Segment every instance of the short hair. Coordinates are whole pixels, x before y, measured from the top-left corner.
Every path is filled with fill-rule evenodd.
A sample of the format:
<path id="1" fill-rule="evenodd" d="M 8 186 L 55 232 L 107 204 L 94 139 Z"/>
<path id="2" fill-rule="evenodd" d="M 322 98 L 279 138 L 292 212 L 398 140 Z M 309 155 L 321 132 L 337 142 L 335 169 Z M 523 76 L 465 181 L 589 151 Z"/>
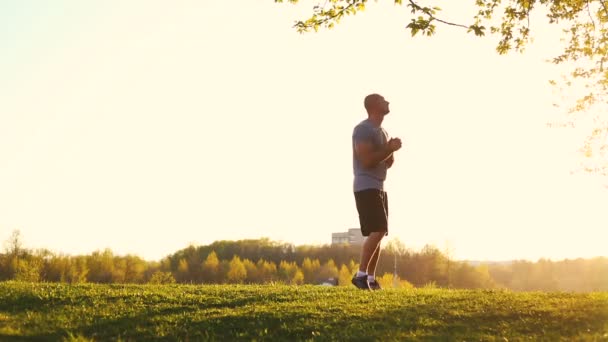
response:
<path id="1" fill-rule="evenodd" d="M 379 94 L 375 93 L 374 93 L 366 96 L 364 100 L 364 106 L 368 113 L 372 105 L 380 96 Z"/>

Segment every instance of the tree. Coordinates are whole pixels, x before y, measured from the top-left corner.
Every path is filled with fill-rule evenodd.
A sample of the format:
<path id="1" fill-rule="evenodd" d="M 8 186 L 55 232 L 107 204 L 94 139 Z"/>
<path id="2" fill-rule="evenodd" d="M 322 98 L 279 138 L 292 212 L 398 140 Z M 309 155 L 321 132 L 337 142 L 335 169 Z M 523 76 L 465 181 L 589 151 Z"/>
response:
<path id="1" fill-rule="evenodd" d="M 394 274 L 390 273 L 386 273 L 382 275 L 383 276 L 377 278 L 378 283 L 380 284 L 382 288 L 397 288 L 410 289 L 414 288 L 414 286 L 406 280 L 401 280 L 398 275 L 395 279 Z"/>
<path id="2" fill-rule="evenodd" d="M 359 268 L 359 264 L 357 263 L 355 263 L 355 261 L 351 259 L 348 266 L 350 274 L 353 274 L 357 272 Z"/>
<path id="3" fill-rule="evenodd" d="M 245 267 L 243 263 L 239 257 L 235 255 L 231 261 L 230 260 L 229 269 L 227 273 L 227 281 L 230 283 L 241 283 L 245 280 L 247 276 L 247 272 Z"/>
<path id="4" fill-rule="evenodd" d="M 321 282 L 326 281 L 331 278 L 336 279 L 338 278 L 339 271 L 333 259 L 329 259 L 326 263 L 322 265 L 317 276 L 316 280 L 317 282 Z"/>
<path id="5" fill-rule="evenodd" d="M 288 283 L 290 278 L 290 274 L 291 264 L 285 261 L 281 261 L 279 264 L 277 273 L 279 280 L 285 283 Z"/>
<path id="6" fill-rule="evenodd" d="M 127 264 L 125 258 L 115 257 L 113 259 L 114 268 L 113 266 L 112 277 L 112 283 L 125 283 L 126 281 Z"/>
<path id="7" fill-rule="evenodd" d="M 393 254 L 397 254 L 399 256 L 406 254 L 408 251 L 405 245 L 397 238 L 392 238 L 387 244 L 385 248 L 384 248 L 386 252 Z"/>
<path id="8" fill-rule="evenodd" d="M 476 14 L 466 23 L 456 23 L 446 20 L 440 8 L 428 3 L 422 4 L 413 0 L 406 0 L 406 5 L 412 14 L 406 27 L 412 35 L 432 36 L 436 32 L 437 24 L 465 29 L 467 33 L 480 37 L 487 35 L 498 35 L 499 39 L 496 49 L 499 54 L 506 54 L 511 51 L 522 52 L 531 41 L 532 33 L 531 20 L 541 20 L 536 15 L 544 15 L 548 24 L 565 35 L 565 43 L 561 53 L 552 57 L 551 62 L 560 65 L 566 65 L 570 70 L 562 81 L 549 80 L 550 84 L 561 87 L 560 91 L 570 93 L 571 89 L 564 91 L 563 87 L 570 89 L 575 84 L 587 90 L 567 106 L 570 114 L 595 108 L 599 114 L 595 117 L 596 127 L 587 138 L 580 150 L 586 159 L 582 171 L 608 176 L 608 65 L 605 65 L 608 60 L 608 0 L 476 0 L 474 5 Z M 354 15 L 365 10 L 368 0 L 332 0 L 313 7 L 311 16 L 307 19 L 296 21 L 294 27 L 300 32 L 318 31 L 320 27 L 331 29 L 346 16 Z M 402 5 L 404 1 L 394 0 L 395 5 Z M 289 0 L 291 4 L 299 0 Z M 593 162 L 594 157 L 600 161 Z M 280 3 L 285 1 L 275 0 Z"/>
<path id="9" fill-rule="evenodd" d="M 68 271 L 70 267 L 70 261 L 69 257 L 61 255 L 54 255 L 48 260 L 46 262 L 43 268 L 44 279 L 48 281 L 57 282 L 62 282 L 66 281 Z M 86 264 L 86 258 L 85 261 Z"/>
<path id="10" fill-rule="evenodd" d="M 451 267 L 453 264 L 453 254 L 454 250 L 450 242 L 446 242 L 445 248 L 444 249 L 444 253 L 446 260 L 446 268 L 447 288 L 451 287 Z"/>
<path id="11" fill-rule="evenodd" d="M 124 257 L 126 265 L 125 270 L 125 283 L 142 283 L 144 280 L 144 274 L 146 267 L 145 261 L 137 256 L 133 255 L 128 255 Z"/>
<path id="12" fill-rule="evenodd" d="M 114 267 L 114 257 L 112 251 L 109 249 L 105 249 L 102 253 L 98 251 L 93 252 L 91 256 L 87 260 L 87 264 L 89 271 L 88 279 L 90 282 L 103 283 L 110 283 L 113 281 Z"/>
<path id="13" fill-rule="evenodd" d="M 511 281 L 511 289 L 515 290 L 524 291 L 530 291 L 535 290 L 535 285 L 533 281 L 534 266 L 533 263 L 526 261 L 515 261 L 511 266 L 513 273 L 513 278 Z"/>
<path id="14" fill-rule="evenodd" d="M 170 272 L 156 271 L 151 277 L 149 281 L 150 284 L 171 284 L 175 283 L 175 280 L 173 276 Z"/>
<path id="15" fill-rule="evenodd" d="M 205 260 L 202 265 L 202 274 L 203 282 L 207 282 L 212 283 L 218 282 L 219 266 L 220 262 L 215 252 L 211 251 Z"/>
<path id="16" fill-rule="evenodd" d="M 339 271 L 338 280 L 338 285 L 343 286 L 347 286 L 351 284 L 351 273 L 347 266 L 343 264 L 340 269 Z"/>
<path id="17" fill-rule="evenodd" d="M 415 258 L 414 261 L 415 271 L 411 280 L 416 286 L 420 286 L 430 281 L 434 282 L 439 286 L 447 285 L 447 261 L 445 256 L 435 247 L 427 244 Z"/>
<path id="18" fill-rule="evenodd" d="M 306 257 L 302 263 L 302 273 L 303 271 L 304 279 L 305 283 L 313 283 L 315 279 L 317 273 L 320 268 L 320 263 L 318 259 L 313 260 L 312 262 L 310 258 Z"/>
<path id="19" fill-rule="evenodd" d="M 221 260 L 218 267 L 218 272 L 217 283 L 227 283 L 231 282 L 228 279 L 227 275 L 230 269 L 230 261 L 226 260 Z"/>
<path id="20" fill-rule="evenodd" d="M 301 284 L 304 280 L 304 276 L 302 271 L 300 270 L 295 262 L 289 262 L 281 261 L 278 270 L 279 279 L 284 282 L 290 284 Z"/>
<path id="21" fill-rule="evenodd" d="M 69 268 L 65 271 L 67 271 L 64 278 L 67 282 L 74 284 L 79 283 L 83 283 L 87 282 L 87 276 L 89 271 L 87 265 L 87 261 L 86 257 L 82 256 L 74 257 L 69 259 Z"/>
<path id="22" fill-rule="evenodd" d="M 23 245 L 21 236 L 21 232 L 18 230 L 14 230 L 8 240 L 5 242 L 6 246 L 6 250 L 8 255 L 14 257 L 19 257 L 23 250 Z"/>
<path id="23" fill-rule="evenodd" d="M 263 259 L 260 259 L 256 264 L 261 282 L 270 282 L 276 280 L 277 274 L 277 268 L 275 263 L 270 261 L 270 262 Z"/>
<path id="24" fill-rule="evenodd" d="M 181 258 L 178 263 L 177 274 L 177 281 L 181 282 L 185 282 L 190 279 L 188 278 L 189 274 L 189 267 L 187 259 Z"/>
<path id="25" fill-rule="evenodd" d="M 251 261 L 248 259 L 243 259 L 243 264 L 245 268 L 247 273 L 247 277 L 246 281 L 249 283 L 261 283 L 262 281 L 260 277 L 260 273 L 257 268 L 256 264 L 255 264 Z"/>
<path id="26" fill-rule="evenodd" d="M 38 282 L 40 279 L 40 271 L 41 267 L 40 260 L 35 259 L 31 258 L 13 259 L 14 279 L 19 281 Z"/>
<path id="27" fill-rule="evenodd" d="M 296 271 L 291 280 L 291 284 L 295 285 L 299 285 L 304 284 L 304 277 L 303 273 L 300 269 L 296 269 Z"/>

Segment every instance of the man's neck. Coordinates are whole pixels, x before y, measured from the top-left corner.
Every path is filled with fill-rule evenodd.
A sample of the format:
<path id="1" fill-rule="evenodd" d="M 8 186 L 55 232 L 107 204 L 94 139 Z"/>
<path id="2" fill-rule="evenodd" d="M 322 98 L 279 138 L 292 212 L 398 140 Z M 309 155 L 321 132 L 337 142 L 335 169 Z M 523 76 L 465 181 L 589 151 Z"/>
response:
<path id="1" fill-rule="evenodd" d="M 380 127 L 382 123 L 383 119 L 383 116 L 377 115 L 369 115 L 368 120 L 376 127 Z"/>

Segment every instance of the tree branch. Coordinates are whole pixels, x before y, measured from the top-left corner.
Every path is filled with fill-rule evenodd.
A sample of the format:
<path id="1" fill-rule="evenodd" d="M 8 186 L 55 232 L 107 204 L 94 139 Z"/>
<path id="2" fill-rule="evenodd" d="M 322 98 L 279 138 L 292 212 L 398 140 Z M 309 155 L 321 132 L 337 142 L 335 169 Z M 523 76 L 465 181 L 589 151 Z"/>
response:
<path id="1" fill-rule="evenodd" d="M 593 25 L 593 28 L 595 32 L 596 27 L 595 22 L 591 13 L 589 4 L 590 2 L 591 1 L 587 0 L 586 7 L 589 17 Z M 601 3 L 601 0 L 600 1 Z"/>
<path id="2" fill-rule="evenodd" d="M 428 11 L 426 11 L 420 6 L 412 0 L 409 0 L 409 2 L 412 6 L 415 9 L 424 12 L 430 19 L 432 21 L 434 20 L 442 23 L 447 25 L 460 27 L 468 29 L 470 27 L 463 25 L 454 23 L 442 20 L 442 19 L 437 18 L 432 14 Z"/>
<path id="3" fill-rule="evenodd" d="M 344 13 L 355 5 L 355 3 L 351 3 L 336 13 L 332 16 L 326 16 L 322 19 L 317 22 L 318 25 L 322 25 L 325 24 L 330 21 L 343 15 L 343 13 Z M 310 27 L 303 21 L 299 21 L 293 26 L 297 28 L 302 26 L 306 27 Z M 324 7 L 327 3 L 327 0 L 325 4 Z"/>
<path id="4" fill-rule="evenodd" d="M 605 2 L 602 0 L 598 0 L 599 2 L 603 7 L 606 15 L 608 16 L 608 9 Z"/>

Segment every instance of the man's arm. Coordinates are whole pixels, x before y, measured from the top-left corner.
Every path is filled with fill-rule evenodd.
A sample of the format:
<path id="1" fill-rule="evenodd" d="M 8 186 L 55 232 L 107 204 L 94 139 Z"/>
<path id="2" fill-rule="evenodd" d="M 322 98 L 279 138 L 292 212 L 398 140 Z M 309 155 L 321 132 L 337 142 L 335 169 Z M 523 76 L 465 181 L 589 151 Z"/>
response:
<path id="1" fill-rule="evenodd" d="M 355 144 L 355 153 L 357 158 L 361 163 L 364 168 L 370 169 L 375 167 L 382 162 L 386 160 L 391 156 L 394 151 L 392 148 L 391 144 L 387 144 L 383 145 L 381 149 L 374 151 L 372 144 L 368 142 L 362 142 Z"/>
<path id="2" fill-rule="evenodd" d="M 389 168 L 393 165 L 394 161 L 394 153 L 390 153 L 392 154 L 385 160 L 385 162 L 387 166 L 387 168 Z"/>
<path id="3" fill-rule="evenodd" d="M 401 140 L 398 138 L 392 138 L 385 143 L 380 148 L 376 148 L 373 143 L 374 131 L 362 126 L 357 126 L 353 133 L 353 138 L 355 154 L 356 158 L 361 164 L 363 168 L 370 169 L 377 166 L 391 156 L 393 152 L 399 150 L 401 146 Z"/>

